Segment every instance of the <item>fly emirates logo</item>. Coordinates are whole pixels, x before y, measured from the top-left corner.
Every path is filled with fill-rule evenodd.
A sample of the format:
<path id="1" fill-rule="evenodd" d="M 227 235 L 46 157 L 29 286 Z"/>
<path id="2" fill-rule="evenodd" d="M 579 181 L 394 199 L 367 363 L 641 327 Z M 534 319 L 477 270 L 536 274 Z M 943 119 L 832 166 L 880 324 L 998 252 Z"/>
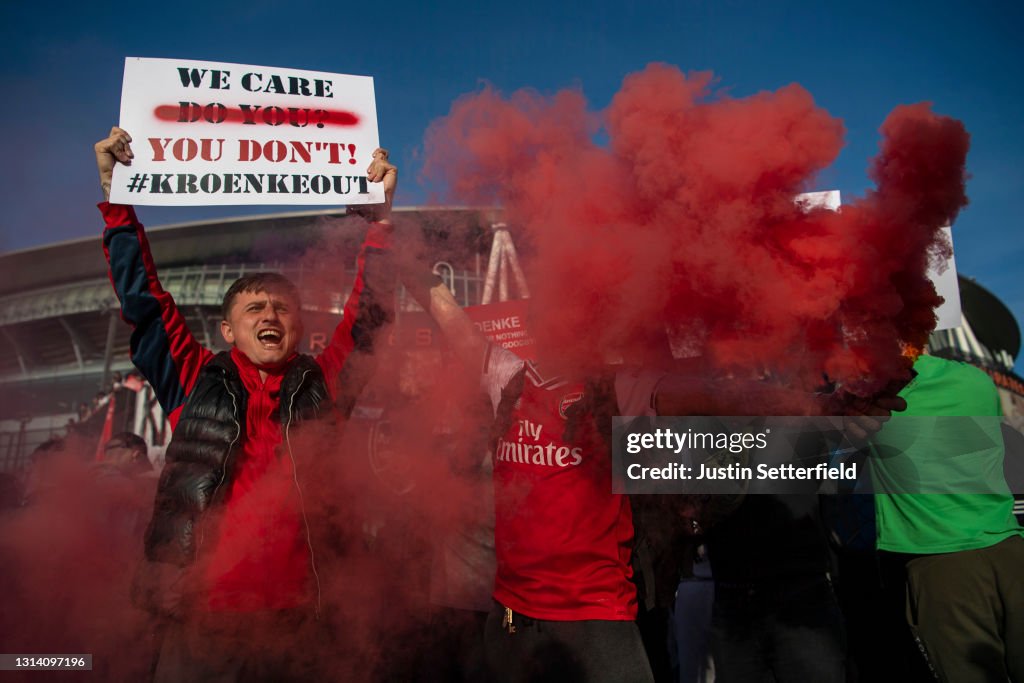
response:
<path id="1" fill-rule="evenodd" d="M 554 443 L 550 439 L 542 438 L 543 426 L 525 419 L 517 420 L 517 432 L 515 441 L 499 439 L 497 445 L 497 460 L 501 462 L 512 462 L 522 464 L 564 468 L 578 466 L 582 461 L 582 447 L 570 447 Z"/>

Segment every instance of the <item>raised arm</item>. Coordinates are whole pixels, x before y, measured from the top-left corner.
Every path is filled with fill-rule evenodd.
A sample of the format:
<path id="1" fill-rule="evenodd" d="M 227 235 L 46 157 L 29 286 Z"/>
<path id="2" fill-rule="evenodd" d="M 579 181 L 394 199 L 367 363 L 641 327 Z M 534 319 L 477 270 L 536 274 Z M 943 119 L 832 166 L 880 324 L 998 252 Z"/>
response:
<path id="1" fill-rule="evenodd" d="M 422 283 L 419 290 L 424 293 L 416 297 L 429 313 L 442 332 L 461 363 L 471 372 L 480 372 L 484 366 L 483 359 L 488 347 L 488 342 L 480 333 L 452 295 L 448 287 L 435 276 L 431 280 L 421 275 Z"/>
<path id="2" fill-rule="evenodd" d="M 357 272 L 353 287 L 344 307 L 343 318 L 336 328 L 326 349 L 316 359 L 329 381 L 341 412 L 347 416 L 376 367 L 375 347 L 381 328 L 394 319 L 394 294 L 396 274 L 392 254 L 393 230 L 391 218 L 391 208 L 397 183 L 397 168 L 389 162 L 387 150 L 377 149 L 373 154 L 373 161 L 367 170 L 367 177 L 372 182 L 382 182 L 385 193 L 385 203 L 352 211 L 372 221 L 357 258 Z"/>
<path id="3" fill-rule="evenodd" d="M 212 353 L 200 345 L 188 328 L 172 297 L 161 287 L 143 227 L 131 206 L 111 204 L 104 200 L 99 206 L 105 222 L 103 245 L 109 268 L 109 276 L 120 304 L 122 318 L 133 327 L 130 345 L 131 358 L 134 364 L 155 389 L 158 400 L 173 424 L 202 367 L 212 358 Z M 107 138 L 96 143 L 94 148 L 104 197 L 108 200 L 113 169 L 117 162 L 129 164 L 133 156 L 130 146 L 131 136 L 115 126 Z"/>

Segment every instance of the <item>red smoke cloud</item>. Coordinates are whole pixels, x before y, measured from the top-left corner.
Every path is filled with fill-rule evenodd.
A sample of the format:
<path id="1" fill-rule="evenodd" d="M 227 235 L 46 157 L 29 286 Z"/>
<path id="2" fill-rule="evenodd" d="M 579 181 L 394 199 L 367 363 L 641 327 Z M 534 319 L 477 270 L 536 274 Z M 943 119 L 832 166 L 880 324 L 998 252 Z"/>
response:
<path id="1" fill-rule="evenodd" d="M 512 229 L 533 247 L 522 251 L 534 298 L 532 327 L 543 348 L 576 365 L 590 365 L 612 353 L 647 360 L 668 326 L 686 355 L 703 355 L 711 371 L 759 375 L 765 368 L 802 386 L 817 385 L 823 372 L 861 394 L 872 393 L 905 370 L 900 346 L 924 341 L 937 297 L 923 274 L 929 258 L 945 251 L 936 233 L 965 203 L 963 183 L 967 136 L 959 122 L 933 115 L 925 104 L 899 108 L 884 122 L 882 148 L 870 171 L 878 190 L 836 212 L 798 210 L 792 196 L 813 188 L 814 175 L 834 161 L 842 143 L 843 127 L 797 85 L 743 99 L 713 96 L 711 74 L 684 75 L 669 66 L 653 66 L 628 78 L 606 112 L 593 113 L 580 93 L 568 90 L 549 98 L 525 91 L 506 98 L 489 89 L 462 99 L 427 134 L 425 172 L 461 202 L 504 205 Z M 280 647 L 318 662 L 324 679 L 406 680 L 423 666 L 411 653 L 433 653 L 439 635 L 429 583 L 444 540 L 487 522 L 486 473 L 477 471 L 487 442 L 488 404 L 479 407 L 474 378 L 442 362 L 436 349 L 414 353 L 383 346 L 363 407 L 387 406 L 392 428 L 388 458 L 367 456 L 371 419 L 356 417 L 339 433 L 314 429 L 295 434 L 295 449 L 311 472 L 304 493 L 317 553 L 322 603 L 318 645 L 303 631 L 283 640 L 278 629 L 260 638 L 245 624 L 246 648 Z M 54 495 L 0 516 L 0 570 L 14 602 L 0 614 L 0 632 L 12 652 L 93 652 L 97 674 L 107 680 L 141 680 L 148 669 L 161 625 L 128 603 L 129 581 L 142 554 L 139 530 L 113 532 L 111 518 L 130 506 L 148 519 L 153 501 L 96 479 L 87 464 L 96 444 L 68 448 L 71 458 L 54 469 Z M 321 309 L 336 308 L 339 264 L 351 264 L 360 234 L 340 223 L 325 241 L 297 258 L 279 255 L 303 269 L 321 298 L 309 296 L 306 303 Z M 403 381 L 402 364 L 417 365 L 416 374 L 436 374 L 422 386 Z M 592 141 L 603 130 L 607 147 Z"/>
<path id="2" fill-rule="evenodd" d="M 925 274 L 929 259 L 949 252 L 939 232 L 965 204 L 964 167 L 969 138 L 960 122 L 933 114 L 925 104 L 896 108 L 883 124 L 881 149 L 870 170 L 878 189 L 834 212 L 795 206 L 794 195 L 814 189 L 815 175 L 834 161 L 843 143 L 844 127 L 797 84 L 740 99 L 714 93 L 711 73 L 684 74 L 672 66 L 655 64 L 627 77 L 608 108 L 596 115 L 578 91 L 564 91 L 548 98 L 526 90 L 505 97 L 489 88 L 456 101 L 448 115 L 434 123 L 426 135 L 424 176 L 445 185 L 453 201 L 502 205 L 514 230 L 532 244 L 533 327 L 541 348 L 562 363 L 583 368 L 611 355 L 648 362 L 666 327 L 687 355 L 703 355 L 712 370 L 748 376 L 769 372 L 807 390 L 820 384 L 823 373 L 856 395 L 872 395 L 908 371 L 902 348 L 922 345 L 934 323 L 933 307 L 940 302 Z M 593 142 L 599 129 L 608 135 L 606 147 Z"/>
<path id="3" fill-rule="evenodd" d="M 128 585 L 142 554 L 142 530 L 150 512 L 156 479 L 132 479 L 96 468 L 93 459 L 95 442 L 70 436 L 61 451 L 35 464 L 32 500 L 24 507 L 0 510 L 0 573 L 6 592 L 5 607 L 0 612 L 0 641 L 8 652 L 26 654 L 94 654 L 92 676 L 107 681 L 145 681 L 154 654 L 156 625 L 130 604 Z M 12 680 L 70 680 L 83 674 L 34 672 L 5 674 Z"/>

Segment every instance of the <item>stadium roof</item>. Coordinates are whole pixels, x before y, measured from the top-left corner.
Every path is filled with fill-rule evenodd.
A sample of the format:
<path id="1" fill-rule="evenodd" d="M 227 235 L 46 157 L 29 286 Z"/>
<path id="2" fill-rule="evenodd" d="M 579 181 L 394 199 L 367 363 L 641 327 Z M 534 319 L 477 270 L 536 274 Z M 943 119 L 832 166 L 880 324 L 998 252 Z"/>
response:
<path id="1" fill-rule="evenodd" d="M 963 310 L 970 312 L 969 319 L 975 335 L 982 344 L 989 348 L 1006 351 L 1013 359 L 1019 355 L 1021 343 L 1021 333 L 1018 324 L 1009 308 L 996 296 L 971 279 L 959 277 L 960 293 Z"/>
<path id="2" fill-rule="evenodd" d="M 345 217 L 345 210 L 329 209 L 261 215 L 180 223 L 147 229 L 147 235 L 156 261 L 163 267 L 249 257 L 256 261 L 274 260 L 266 254 L 277 254 L 309 245 L 328 221 Z M 99 239 L 102 225 L 97 219 L 97 237 L 72 240 L 0 254 L 0 296 L 93 278 L 105 276 L 106 266 Z M 402 207 L 394 209 L 398 215 L 428 212 L 476 212 L 465 207 Z"/>

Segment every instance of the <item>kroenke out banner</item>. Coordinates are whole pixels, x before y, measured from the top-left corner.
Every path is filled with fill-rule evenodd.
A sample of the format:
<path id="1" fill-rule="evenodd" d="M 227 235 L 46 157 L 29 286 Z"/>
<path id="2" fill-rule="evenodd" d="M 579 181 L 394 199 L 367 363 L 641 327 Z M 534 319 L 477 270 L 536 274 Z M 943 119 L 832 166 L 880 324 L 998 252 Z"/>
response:
<path id="1" fill-rule="evenodd" d="M 368 183 L 365 172 L 379 143 L 373 78 L 272 67 L 186 60 L 131 58 L 126 58 L 119 125 L 132 136 L 135 157 L 130 166 L 116 166 L 111 191 L 111 202 L 142 205 L 209 205 L 368 204 L 383 202 L 383 187 Z"/>

